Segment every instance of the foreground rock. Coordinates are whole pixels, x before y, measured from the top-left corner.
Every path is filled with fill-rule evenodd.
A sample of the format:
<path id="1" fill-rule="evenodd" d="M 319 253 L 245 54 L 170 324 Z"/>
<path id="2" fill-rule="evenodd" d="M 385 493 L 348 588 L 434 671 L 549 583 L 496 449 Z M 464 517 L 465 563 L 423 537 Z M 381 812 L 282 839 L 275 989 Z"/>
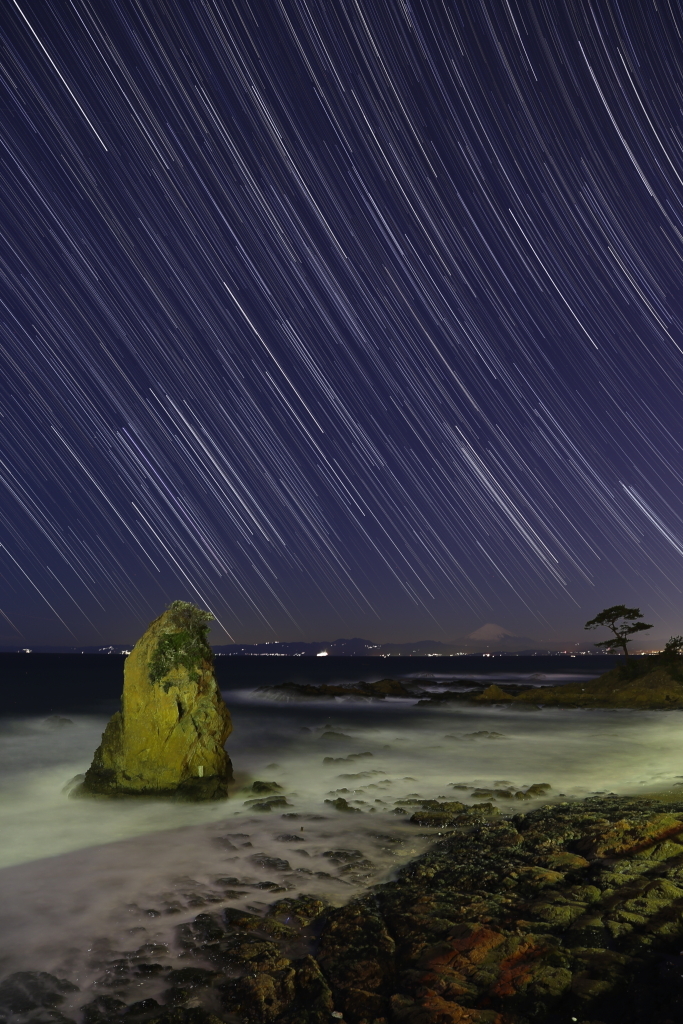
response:
<path id="1" fill-rule="evenodd" d="M 462 804 L 447 807 L 462 824 L 401 871 L 397 879 L 336 910 L 314 897 L 283 898 L 271 905 L 264 916 L 230 908 L 209 910 L 178 926 L 173 965 L 152 963 L 154 951 L 148 946 L 106 968 L 101 982 L 107 992 L 84 1007 L 84 1024 L 145 1022 L 156 1024 L 324 1024 L 339 1017 L 349 1024 L 640 1024 L 672 1024 L 683 1017 L 683 805 L 613 797 L 547 806 L 506 819 L 481 806 L 460 817 Z M 0 989 L 0 1008 L 62 1005 L 68 984 L 50 976 L 21 974 L 8 978 Z M 128 1002 L 144 977 L 155 978 L 155 997 Z"/>
<path id="2" fill-rule="evenodd" d="M 122 706 L 109 722 L 78 794 L 170 796 L 190 800 L 215 799 L 227 796 L 227 783 L 232 780 L 231 762 L 223 746 L 231 731 L 231 719 L 217 686 L 213 671 L 213 655 L 207 641 L 209 614 L 188 603 L 176 601 L 149 627 L 125 661 Z"/>
<path id="3" fill-rule="evenodd" d="M 32 1019 L 36 1019 L 36 1011 L 52 1011 L 47 1014 L 40 1014 L 44 1018 L 58 1020 L 60 1015 L 57 1009 L 65 1000 L 69 994 L 77 992 L 79 987 L 67 980 L 58 978 L 46 972 L 30 971 L 20 971 L 5 979 L 0 985 L 0 1012 L 7 1014 L 32 1014 Z"/>
<path id="4" fill-rule="evenodd" d="M 428 854 L 405 869 L 398 880 L 330 915 L 322 937 L 318 958 L 340 1009 L 351 1024 L 384 1018 L 397 1024 L 452 1024 L 466 1020 L 482 1024 L 522 1024 L 579 1021 L 662 1024 L 679 1019 L 683 1003 L 681 942 L 683 905 L 683 804 L 655 808 L 647 802 L 603 799 L 545 808 L 507 820 L 484 818 L 478 826 L 446 837 Z"/>

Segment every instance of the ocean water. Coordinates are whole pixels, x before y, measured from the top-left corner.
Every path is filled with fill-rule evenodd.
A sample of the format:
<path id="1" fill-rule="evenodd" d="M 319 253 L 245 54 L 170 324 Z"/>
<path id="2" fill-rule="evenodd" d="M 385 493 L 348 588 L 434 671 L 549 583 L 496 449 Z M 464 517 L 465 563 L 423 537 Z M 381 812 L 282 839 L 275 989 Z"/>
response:
<path id="1" fill-rule="evenodd" d="M 263 913 L 275 899 L 307 893 L 340 905 L 371 885 L 390 879 L 401 865 L 429 847 L 436 833 L 408 822 L 417 800 L 431 798 L 477 802 L 476 789 L 523 789 L 544 782 L 551 790 L 537 801 L 496 800 L 502 813 L 515 813 L 551 800 L 574 800 L 597 792 L 646 793 L 683 784 L 683 715 L 678 712 L 593 711 L 528 708 L 415 707 L 415 700 L 278 700 L 256 690 L 260 684 L 324 674 L 323 680 L 368 681 L 388 675 L 417 679 L 428 689 L 466 687 L 468 679 L 540 685 L 594 675 L 607 666 L 604 660 L 520 659 L 468 659 L 467 666 L 438 659 L 403 659 L 385 664 L 303 665 L 324 659 L 247 659 L 251 662 L 297 662 L 292 665 L 226 665 L 234 659 L 219 659 L 218 674 L 235 725 L 228 746 L 236 772 L 228 802 L 194 805 L 151 800 L 76 800 L 69 797 L 70 780 L 86 770 L 114 705 L 108 687 L 55 694 L 46 683 L 32 714 L 6 707 L 0 723 L 0 977 L 17 970 L 45 970 L 79 984 L 70 1009 L 109 989 L 105 964 L 145 947 L 155 963 L 175 962 L 181 953 L 175 942 L 175 928 L 196 915 L 230 906 Z M 285 804 L 263 813 L 252 806 L 254 780 L 277 783 Z M 153 981 L 140 981 L 140 993 L 128 992 L 127 1000 L 155 994 Z M 340 812 L 329 802 L 341 796 L 354 811 Z"/>

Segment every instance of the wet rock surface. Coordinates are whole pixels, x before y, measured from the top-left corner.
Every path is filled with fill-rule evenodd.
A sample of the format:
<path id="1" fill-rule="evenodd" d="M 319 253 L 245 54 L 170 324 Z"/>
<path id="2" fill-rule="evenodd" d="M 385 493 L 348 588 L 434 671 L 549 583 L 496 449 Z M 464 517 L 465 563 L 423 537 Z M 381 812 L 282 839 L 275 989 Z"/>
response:
<path id="1" fill-rule="evenodd" d="M 683 956 L 679 955 L 683 925 L 683 805 L 655 806 L 648 802 L 609 798 L 547 807 L 506 819 L 489 817 L 446 836 L 427 854 L 404 869 L 398 880 L 330 915 L 321 937 L 318 957 L 340 1007 L 349 1021 L 382 1019 L 410 1024 L 445 1024 L 468 1020 L 491 1024 L 585 1021 L 626 1022 L 679 1020 L 683 1009 Z"/>
<path id="2" fill-rule="evenodd" d="M 466 809 L 456 801 L 415 801 L 414 828 L 438 836 L 430 851 L 403 867 L 395 880 L 375 887 L 343 907 L 330 907 L 321 897 L 282 897 L 266 908 L 243 909 L 205 906 L 193 919 L 177 925 L 172 950 L 148 945 L 115 960 L 102 959 L 98 995 L 74 1012 L 75 984 L 40 972 L 18 972 L 0 982 L 0 1015 L 13 1024 L 135 1022 L 161 1024 L 318 1024 L 339 1018 L 351 1024 L 565 1024 L 675 1024 L 683 1015 L 683 803 L 604 797 L 551 805 L 504 817 L 490 802 Z M 369 865 L 360 849 L 330 849 L 325 855 L 331 869 L 361 877 Z M 300 836 L 283 832 L 280 840 L 293 846 Z"/>
<path id="3" fill-rule="evenodd" d="M 65 1000 L 68 994 L 78 991 L 77 986 L 65 979 L 58 978 L 46 972 L 30 971 L 21 971 L 12 975 L 0 983 L 0 1015 L 20 1017 L 27 1021 L 47 1021 L 64 1022 L 68 1020 L 58 1009 Z"/>

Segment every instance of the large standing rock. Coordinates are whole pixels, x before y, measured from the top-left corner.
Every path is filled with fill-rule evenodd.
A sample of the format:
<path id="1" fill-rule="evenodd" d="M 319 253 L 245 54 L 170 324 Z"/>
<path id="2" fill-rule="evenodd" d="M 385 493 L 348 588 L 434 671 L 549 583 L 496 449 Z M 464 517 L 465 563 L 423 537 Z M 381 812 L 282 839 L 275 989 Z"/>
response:
<path id="1" fill-rule="evenodd" d="M 230 714 L 222 699 L 213 674 L 213 655 L 207 641 L 210 614 L 186 602 L 176 601 L 151 624 L 125 661 L 122 708 L 110 719 L 80 792 L 101 795 L 132 795 L 173 796 L 189 800 L 215 799 L 227 796 L 227 783 L 232 780 L 232 765 L 223 745 L 232 730 Z"/>

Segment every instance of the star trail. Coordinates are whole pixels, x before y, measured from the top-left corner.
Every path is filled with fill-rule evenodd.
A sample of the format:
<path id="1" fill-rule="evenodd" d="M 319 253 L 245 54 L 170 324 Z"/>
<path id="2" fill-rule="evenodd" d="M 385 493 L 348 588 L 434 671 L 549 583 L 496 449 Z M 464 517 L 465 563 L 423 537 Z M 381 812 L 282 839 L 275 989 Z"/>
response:
<path id="1" fill-rule="evenodd" d="M 7 0 L 0 18 L 0 360 L 0 559 L 3 644 L 128 642 L 173 598 L 191 599 L 213 610 L 217 643 L 358 635 L 384 640 L 449 638 L 493 620 L 528 636 L 573 634 L 606 603 L 637 603 L 662 632 L 681 632 L 683 309 L 683 10 L 679 1 L 363 0 L 98 0 Z"/>

